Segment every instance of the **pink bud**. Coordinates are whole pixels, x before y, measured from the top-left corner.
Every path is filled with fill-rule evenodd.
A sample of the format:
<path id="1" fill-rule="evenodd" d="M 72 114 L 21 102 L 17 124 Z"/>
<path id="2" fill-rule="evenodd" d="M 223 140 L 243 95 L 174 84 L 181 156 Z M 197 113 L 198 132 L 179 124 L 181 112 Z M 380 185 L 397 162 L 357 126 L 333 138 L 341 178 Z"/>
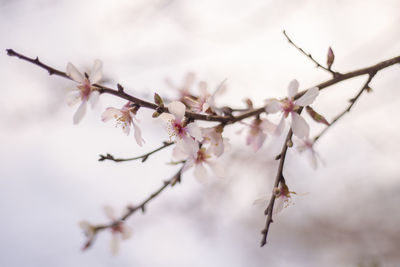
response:
<path id="1" fill-rule="evenodd" d="M 329 47 L 327 57 L 327 63 L 328 69 L 331 69 L 332 64 L 333 64 L 335 57 L 333 51 L 331 47 Z"/>

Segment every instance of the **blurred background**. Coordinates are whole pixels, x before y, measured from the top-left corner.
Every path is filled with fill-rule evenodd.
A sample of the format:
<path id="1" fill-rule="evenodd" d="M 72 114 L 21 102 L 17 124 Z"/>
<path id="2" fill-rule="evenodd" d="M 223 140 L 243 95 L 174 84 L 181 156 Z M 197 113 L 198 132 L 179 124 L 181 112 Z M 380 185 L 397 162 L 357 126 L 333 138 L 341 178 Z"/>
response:
<path id="1" fill-rule="evenodd" d="M 396 65 L 378 73 L 371 84 L 373 92 L 362 96 L 354 108 L 317 143 L 316 149 L 325 163 L 314 171 L 305 155 L 300 155 L 293 149 L 288 152 L 285 176 L 290 189 L 300 194 L 292 199 L 293 204 L 276 216 L 265 247 L 259 248 L 260 232 L 265 223 L 264 207 L 251 205 L 254 200 L 269 195 L 277 167 L 274 157 L 281 148 L 282 140 L 272 136 L 256 154 L 245 143 L 246 133 L 236 134 L 244 125 L 234 126 L 225 130 L 233 145 L 221 160 L 227 174 L 223 180 L 211 176 L 207 185 L 198 184 L 191 172 L 185 173 L 182 184 L 166 191 L 149 205 L 145 215 L 135 214 L 128 222 L 134 233 L 132 238 L 122 243 L 119 255 L 114 258 L 109 252 L 110 233 L 100 233 L 93 247 L 83 254 L 80 250 L 85 240 L 77 222 L 85 219 L 93 223 L 107 222 L 102 206 L 111 205 L 120 213 L 126 205 L 140 202 L 176 172 L 177 167 L 168 165 L 172 150 L 157 153 L 145 162 L 97 162 L 98 154 L 109 153 L 121 157 L 135 156 L 159 146 L 168 137 L 157 120 L 150 119 L 151 111 L 140 109 L 138 116 L 146 144 L 141 148 L 111 122 L 106 124 L 100 121 L 100 113 L 108 106 L 121 107 L 125 101 L 104 94 L 95 109 L 88 111 L 83 121 L 76 127 L 71 122 L 76 108 L 65 105 L 65 94 L 74 84 L 66 79 L 50 76 L 42 69 L 6 55 L 5 49 L 11 48 L 64 71 L 69 61 L 82 70 L 89 69 L 96 58 L 103 60 L 106 85 L 114 86 L 118 82 L 125 86 L 127 92 L 150 100 L 154 92 L 172 99 L 177 94 L 166 85 L 165 77 L 180 86 L 188 70 L 196 73 L 196 81 L 205 81 L 213 88 L 226 78 L 228 90 L 216 103 L 245 108 L 243 100 L 250 97 L 256 105 L 262 105 L 265 98 L 286 96 L 288 83 L 295 77 L 303 90 L 331 78 L 289 44 L 281 33 L 284 28 L 294 42 L 325 64 L 328 47 L 333 47 L 336 57 L 333 69 L 342 72 L 369 66 L 400 54 L 400 2 L 396 0 L 314 1 L 310 0 L 284 1 L 197 1 L 163 0 L 108 1 L 0 0 L 0 76 L 2 83 L 0 103 L 0 212 L 1 266 L 388 266 L 400 266 L 400 163 L 400 120 L 397 112 L 400 102 L 400 67 Z M 313 107 L 330 120 L 343 110 L 367 77 L 359 77 L 330 87 L 321 92 Z M 311 125 L 312 136 L 324 127 L 314 123 L 306 116 Z"/>

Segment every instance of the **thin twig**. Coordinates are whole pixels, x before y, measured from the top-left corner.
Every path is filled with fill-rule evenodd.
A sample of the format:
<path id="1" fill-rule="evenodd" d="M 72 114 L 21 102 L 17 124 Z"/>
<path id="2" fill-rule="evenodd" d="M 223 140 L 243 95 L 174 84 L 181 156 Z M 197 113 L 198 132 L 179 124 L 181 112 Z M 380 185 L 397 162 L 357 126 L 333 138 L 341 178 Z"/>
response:
<path id="1" fill-rule="evenodd" d="M 283 169 L 284 165 L 289 142 L 291 142 L 291 139 L 293 134 L 292 129 L 290 129 L 287 135 L 279 157 L 279 165 L 276 176 L 274 184 L 274 188 L 278 188 L 280 183 L 284 178 L 283 173 Z M 273 221 L 272 214 L 273 216 L 273 211 L 276 197 L 274 193 L 272 193 L 271 198 L 265 211 L 265 214 L 267 217 L 265 226 L 261 233 L 262 233 L 261 246 L 262 248 L 267 242 L 267 238 L 270 226 L 270 225 Z"/>
<path id="2" fill-rule="evenodd" d="M 310 53 L 307 53 L 300 47 L 293 42 L 286 33 L 285 29 L 284 31 L 283 29 L 283 33 L 286 38 L 291 45 L 292 45 L 303 54 L 309 58 L 309 59 L 315 63 L 317 67 L 321 68 L 330 73 L 335 77 L 340 75 L 340 73 L 332 71 L 331 69 L 324 66 L 314 59 Z"/>
<path id="3" fill-rule="evenodd" d="M 133 207 L 128 207 L 126 212 L 117 220 L 108 224 L 99 225 L 95 226 L 95 231 L 96 233 L 101 230 L 115 226 L 116 223 L 127 220 L 128 218 L 136 212 L 140 210 L 144 213 L 146 208 L 146 205 L 153 200 L 169 186 L 173 186 L 177 183 L 181 183 L 181 176 L 183 168 L 183 166 L 169 179 L 164 181 L 161 187 L 150 195 L 145 199 L 138 205 Z"/>
<path id="4" fill-rule="evenodd" d="M 314 142 L 315 143 L 322 135 L 326 133 L 326 131 L 346 114 L 350 111 L 358 99 L 359 99 L 363 92 L 369 88 L 369 85 L 372 80 L 376 74 L 376 72 L 371 72 L 369 75 L 367 80 L 363 85 L 361 89 L 354 98 L 350 99 L 350 103 L 348 107 L 333 119 L 329 126 L 328 126 L 324 129 L 316 136 L 313 138 Z"/>
<path id="5" fill-rule="evenodd" d="M 147 153 L 140 156 L 129 158 L 114 158 L 114 156 L 110 154 L 102 155 L 100 155 L 99 161 L 110 160 L 117 162 L 132 161 L 141 159 L 142 161 L 143 162 L 147 160 L 149 156 L 169 146 L 173 144 L 173 142 L 163 142 L 163 145 Z"/>

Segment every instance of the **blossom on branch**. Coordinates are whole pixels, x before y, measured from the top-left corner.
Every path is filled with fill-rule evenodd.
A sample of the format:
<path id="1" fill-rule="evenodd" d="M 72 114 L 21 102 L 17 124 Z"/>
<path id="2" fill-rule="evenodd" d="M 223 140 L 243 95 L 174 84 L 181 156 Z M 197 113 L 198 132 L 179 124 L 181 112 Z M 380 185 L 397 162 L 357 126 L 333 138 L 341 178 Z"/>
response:
<path id="1" fill-rule="evenodd" d="M 101 80 L 102 76 L 102 62 L 97 59 L 94 63 L 90 76 L 86 73 L 83 74 L 77 70 L 77 69 L 72 63 L 68 63 L 66 73 L 71 79 L 78 83 L 77 87 L 73 89 L 74 91 L 69 94 L 67 98 L 67 102 L 70 106 L 74 105 L 80 101 L 83 101 L 74 115 L 73 120 L 73 124 L 78 124 L 86 113 L 87 103 L 89 100 L 93 108 L 98 101 L 99 93 L 96 87 L 92 86 Z"/>
<path id="2" fill-rule="evenodd" d="M 133 120 L 140 122 L 136 119 L 135 115 L 137 111 L 137 106 L 133 102 L 129 101 L 120 109 L 109 107 L 102 113 L 101 118 L 102 116 L 102 121 L 106 122 L 113 118 L 118 122 L 116 126 L 121 125 L 123 132 L 129 136 L 131 124 L 134 129 L 134 134 L 136 141 L 139 146 L 143 146 L 144 140 L 141 135 L 141 131 L 137 124 Z"/>
<path id="3" fill-rule="evenodd" d="M 132 233 L 132 231 L 130 227 L 126 226 L 126 225 L 123 221 L 119 221 L 115 215 L 115 212 L 113 208 L 109 206 L 105 206 L 104 211 L 107 217 L 111 220 L 112 220 L 113 224 L 110 228 L 112 234 L 112 238 L 110 244 L 111 253 L 114 255 L 118 254 L 120 244 L 120 240 L 125 240 L 131 237 Z"/>
<path id="4" fill-rule="evenodd" d="M 229 145 L 229 139 L 227 138 L 222 137 L 222 133 L 223 129 L 220 125 L 216 127 L 204 128 L 201 129 L 203 137 L 202 145 L 203 144 L 209 144 L 211 153 L 218 157 L 221 156 Z"/>
<path id="5" fill-rule="evenodd" d="M 312 167 L 315 169 L 318 167 L 318 159 L 323 163 L 318 153 L 318 152 L 315 151 L 314 146 L 314 141 L 312 140 L 308 137 L 304 137 L 303 139 L 297 139 L 299 138 L 293 139 L 294 143 L 296 146 L 297 150 L 301 153 L 307 153 L 309 157 L 310 162 Z"/>
<path id="6" fill-rule="evenodd" d="M 188 96 L 185 97 L 185 103 L 189 106 L 191 110 L 195 112 L 212 113 L 217 111 L 217 109 L 215 105 L 215 97 L 220 94 L 224 92 L 226 88 L 225 83 L 225 79 L 216 89 L 212 94 L 209 93 L 207 89 L 208 86 L 206 82 L 200 82 L 198 86 L 199 86 L 200 94 L 198 97 Z"/>
<path id="7" fill-rule="evenodd" d="M 224 170 L 220 164 L 209 159 L 212 157 L 212 150 L 211 146 L 206 149 L 205 147 L 201 147 L 201 148 L 193 146 L 193 149 L 189 149 L 184 151 L 187 155 L 180 155 L 187 159 L 185 159 L 185 163 L 182 172 L 187 170 L 194 166 L 194 174 L 196 178 L 199 182 L 204 184 L 207 182 L 207 178 L 208 174 L 205 165 L 209 167 L 218 177 L 224 177 Z"/>
<path id="8" fill-rule="evenodd" d="M 263 144 L 266 138 L 268 133 L 274 132 L 276 129 L 276 125 L 270 122 L 269 120 L 265 119 L 255 118 L 251 124 L 249 124 L 250 129 L 247 136 L 246 140 L 246 144 L 252 147 L 254 151 L 255 152 L 259 150 Z"/>
<path id="9" fill-rule="evenodd" d="M 296 100 L 294 100 L 294 96 L 298 93 L 299 84 L 297 80 L 292 80 L 289 85 L 288 90 L 288 98 L 281 100 L 273 99 L 269 99 L 266 108 L 266 113 L 275 113 L 281 111 L 283 115 L 277 128 L 277 134 L 280 134 L 283 130 L 285 126 L 285 122 L 284 119 L 288 117 L 289 113 L 291 116 L 291 127 L 294 135 L 300 138 L 304 137 L 309 136 L 309 126 L 305 120 L 297 113 L 301 108 L 312 104 L 315 99 L 319 94 L 319 90 L 316 86 L 306 91 L 303 96 Z"/>
<path id="10" fill-rule="evenodd" d="M 167 105 L 168 109 L 170 113 L 162 113 L 159 117 L 166 123 L 166 127 L 169 134 L 170 138 L 175 137 L 175 141 L 179 140 L 193 137 L 195 139 L 200 141 L 202 138 L 201 129 L 194 123 L 187 123 L 185 116 L 186 106 L 181 102 L 177 101 L 173 101 Z"/>

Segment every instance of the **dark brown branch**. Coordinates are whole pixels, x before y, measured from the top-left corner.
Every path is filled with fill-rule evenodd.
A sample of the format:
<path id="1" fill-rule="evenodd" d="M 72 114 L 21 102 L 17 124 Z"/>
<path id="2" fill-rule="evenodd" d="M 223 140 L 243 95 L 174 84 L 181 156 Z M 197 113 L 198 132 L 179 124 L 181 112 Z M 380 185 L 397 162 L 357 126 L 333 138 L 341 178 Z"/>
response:
<path id="1" fill-rule="evenodd" d="M 114 156 L 110 154 L 102 155 L 100 155 L 99 161 L 110 160 L 114 161 L 115 162 L 134 161 L 135 160 L 141 159 L 142 161 L 143 162 L 147 160 L 149 156 L 169 146 L 173 144 L 173 142 L 163 142 L 163 145 L 147 153 L 140 156 L 129 158 L 114 158 Z"/>
<path id="2" fill-rule="evenodd" d="M 332 71 L 331 69 L 324 66 L 314 59 L 310 53 L 306 53 L 303 49 L 295 44 L 289 37 L 286 33 L 285 29 L 283 32 L 283 33 L 286 38 L 291 45 L 292 45 L 303 54 L 309 58 L 312 61 L 317 65 L 315 66 L 321 68 L 330 73 L 335 77 L 340 75 L 340 73 Z"/>
<path id="3" fill-rule="evenodd" d="M 376 74 L 376 72 L 371 72 L 373 73 L 370 73 L 367 80 L 363 85 L 361 89 L 354 98 L 350 99 L 350 103 L 348 107 L 333 119 L 329 126 L 328 126 L 323 130 L 316 136 L 313 138 L 314 142 L 316 142 L 327 130 L 331 128 L 331 126 L 337 122 L 339 120 L 346 114 L 350 111 L 358 99 L 359 99 L 363 92 L 369 88 L 369 85 L 372 80 Z"/>
<path id="4" fill-rule="evenodd" d="M 380 72 L 379 71 L 392 65 L 400 63 L 400 56 L 398 56 L 381 62 L 375 65 L 343 74 L 337 76 L 331 79 L 317 85 L 316 86 L 321 90 L 332 85 L 351 78 L 367 74 Z M 265 106 L 259 108 L 247 111 L 237 116 L 221 116 L 200 114 L 186 111 L 185 116 L 193 120 L 215 121 L 226 125 L 235 123 L 236 122 L 250 117 L 259 115 L 265 111 Z M 116 90 L 97 84 L 93 86 L 99 88 L 100 93 L 106 93 L 114 95 L 133 102 L 140 106 L 156 110 L 160 109 L 160 107 L 153 103 L 142 100 L 125 93 L 123 90 Z M 7 54 L 10 56 L 15 56 L 38 66 L 48 71 L 50 75 L 57 75 L 69 79 L 71 78 L 66 75 L 66 73 L 55 69 L 39 61 L 39 59 L 30 58 L 18 53 L 11 49 L 7 49 Z M 300 98 L 307 90 L 303 90 L 296 95 L 295 99 Z M 167 108 L 165 108 L 161 111 L 168 112 Z"/>
<path id="5" fill-rule="evenodd" d="M 276 176 L 274 184 L 274 188 L 279 188 L 280 183 L 284 180 L 283 172 L 284 162 L 285 164 L 286 153 L 289 146 L 288 145 L 291 141 L 291 140 L 293 133 L 291 129 L 290 129 L 286 137 L 285 142 L 282 148 L 279 159 L 279 165 Z M 272 192 L 271 198 L 265 211 L 265 214 L 267 217 L 265 226 L 261 233 L 262 233 L 261 246 L 262 248 L 267 242 L 267 238 L 270 226 L 270 225 L 273 221 L 273 217 L 272 219 L 276 195 Z"/>

